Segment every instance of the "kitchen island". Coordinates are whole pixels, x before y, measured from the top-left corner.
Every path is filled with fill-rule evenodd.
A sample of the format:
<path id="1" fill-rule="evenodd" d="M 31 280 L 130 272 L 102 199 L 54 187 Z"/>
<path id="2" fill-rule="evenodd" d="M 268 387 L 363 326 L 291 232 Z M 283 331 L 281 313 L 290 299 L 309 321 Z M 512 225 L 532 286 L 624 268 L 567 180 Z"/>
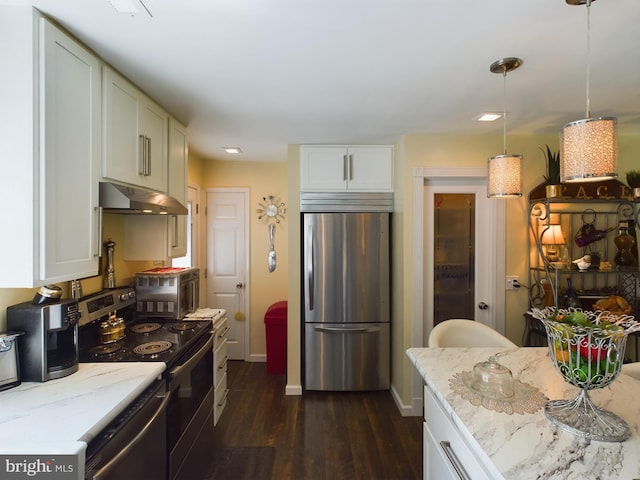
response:
<path id="1" fill-rule="evenodd" d="M 435 478 L 433 471 L 454 472 L 455 468 L 462 468 L 462 478 L 478 478 L 515 480 L 528 479 L 589 480 L 640 479 L 640 381 L 622 374 L 608 387 L 591 391 L 590 395 L 596 406 L 614 413 L 627 422 L 631 431 L 631 437 L 624 442 L 606 442 L 590 440 L 572 435 L 551 423 L 545 416 L 543 407 L 534 413 L 514 414 L 499 413 L 473 404 L 451 389 L 450 379 L 459 372 L 472 371 L 474 365 L 505 349 L 501 348 L 411 348 L 406 352 L 425 382 L 425 453 L 424 478 Z M 578 389 L 566 383 L 555 369 L 548 355 L 548 348 L 517 348 L 497 360 L 511 370 L 515 379 L 537 388 L 550 399 L 572 399 L 577 395 Z M 453 458 L 454 467 L 438 470 L 439 456 Z M 434 444 L 432 430 L 437 430 L 439 435 Z M 447 451 L 436 452 L 434 446 Z"/>
<path id="2" fill-rule="evenodd" d="M 33 455 L 78 455 L 81 460 L 79 467 L 83 470 L 77 473 L 84 479 L 84 454 L 87 444 L 157 378 L 162 374 L 166 366 L 163 362 L 128 363 L 81 363 L 78 371 L 66 377 L 41 383 L 35 382 L 23 383 L 17 387 L 0 392 L 0 454 Z"/>

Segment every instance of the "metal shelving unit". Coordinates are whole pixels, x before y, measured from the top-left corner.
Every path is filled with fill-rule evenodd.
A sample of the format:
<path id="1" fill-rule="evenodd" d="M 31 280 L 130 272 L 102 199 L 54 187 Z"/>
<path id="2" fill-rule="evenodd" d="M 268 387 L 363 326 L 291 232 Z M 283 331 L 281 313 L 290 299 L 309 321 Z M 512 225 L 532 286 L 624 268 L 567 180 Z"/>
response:
<path id="1" fill-rule="evenodd" d="M 640 236 L 637 229 L 640 222 L 639 199 L 632 199 L 630 189 L 616 179 L 604 182 L 564 185 L 564 195 L 557 198 L 545 198 L 544 185 L 537 186 L 529 195 L 529 265 L 530 307 L 553 305 L 563 307 L 563 296 L 566 291 L 567 279 L 570 278 L 584 308 L 589 310 L 594 302 L 611 294 L 622 296 L 631 304 L 636 318 L 640 318 L 640 271 L 637 260 L 632 267 L 617 267 L 614 260 L 617 250 L 614 240 L 617 235 L 619 222 L 626 221 L 633 225 L 633 233 L 637 240 Z M 546 252 L 547 247 L 541 240 L 542 233 L 553 224 L 560 224 L 565 241 L 559 261 L 553 263 L 547 259 Z M 607 230 L 613 228 L 605 237 L 581 247 L 576 244 L 576 236 L 581 234 L 587 224 L 598 230 Z M 591 267 L 581 272 L 572 261 L 581 258 L 588 253 L 595 260 L 598 256 L 601 262 L 593 261 Z M 608 262 L 611 268 L 607 269 L 604 262 Z M 528 324 L 526 334 L 531 329 Z"/>

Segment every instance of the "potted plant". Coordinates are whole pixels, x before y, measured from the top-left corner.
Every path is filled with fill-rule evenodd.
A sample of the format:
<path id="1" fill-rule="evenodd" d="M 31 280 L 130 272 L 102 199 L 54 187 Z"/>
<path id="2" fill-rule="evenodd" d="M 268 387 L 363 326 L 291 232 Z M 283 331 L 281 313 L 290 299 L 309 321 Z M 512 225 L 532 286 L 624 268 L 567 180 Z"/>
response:
<path id="1" fill-rule="evenodd" d="M 556 197 L 561 194 L 560 165 L 560 152 L 552 152 L 549 146 L 546 144 L 546 151 L 540 147 L 546 160 L 547 166 L 547 174 L 543 176 L 547 184 L 546 187 L 546 194 L 548 198 Z"/>
<path id="2" fill-rule="evenodd" d="M 627 183 L 631 188 L 633 192 L 633 198 L 640 198 L 640 170 L 631 170 L 626 173 L 626 177 Z"/>

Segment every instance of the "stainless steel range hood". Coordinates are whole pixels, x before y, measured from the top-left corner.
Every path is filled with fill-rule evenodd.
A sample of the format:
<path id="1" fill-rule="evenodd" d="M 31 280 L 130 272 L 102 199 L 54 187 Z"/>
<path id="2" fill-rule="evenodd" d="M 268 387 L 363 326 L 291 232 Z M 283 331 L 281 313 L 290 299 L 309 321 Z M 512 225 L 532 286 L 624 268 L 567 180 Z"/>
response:
<path id="1" fill-rule="evenodd" d="M 138 188 L 126 186 L 108 182 L 100 182 L 99 196 L 100 204 L 104 212 L 110 213 L 127 214 L 164 214 L 185 215 L 188 213 L 187 208 L 174 198 L 164 193 L 149 191 Z"/>

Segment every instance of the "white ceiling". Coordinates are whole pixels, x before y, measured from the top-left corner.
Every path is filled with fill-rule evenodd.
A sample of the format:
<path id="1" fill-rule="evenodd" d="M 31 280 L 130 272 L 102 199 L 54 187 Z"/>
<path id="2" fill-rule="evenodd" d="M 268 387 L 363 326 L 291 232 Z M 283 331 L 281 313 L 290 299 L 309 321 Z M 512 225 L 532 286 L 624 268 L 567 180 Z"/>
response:
<path id="1" fill-rule="evenodd" d="M 188 126 L 191 150 L 206 158 L 285 161 L 287 144 L 391 144 L 402 134 L 443 133 L 502 134 L 502 120 L 489 124 L 472 120 L 483 111 L 502 111 L 505 106 L 502 75 L 489 73 L 489 64 L 505 56 L 522 57 L 524 65 L 507 75 L 507 134 L 556 133 L 564 123 L 586 117 L 587 7 L 567 5 L 563 0 L 143 0 L 151 14 L 118 14 L 106 0 L 35 0 L 30 3 L 51 16 Z M 620 135 L 640 135 L 640 0 L 599 0 L 591 5 L 591 116 L 617 116 Z M 239 158 L 223 153 L 222 146 L 240 146 L 245 153 Z"/>

